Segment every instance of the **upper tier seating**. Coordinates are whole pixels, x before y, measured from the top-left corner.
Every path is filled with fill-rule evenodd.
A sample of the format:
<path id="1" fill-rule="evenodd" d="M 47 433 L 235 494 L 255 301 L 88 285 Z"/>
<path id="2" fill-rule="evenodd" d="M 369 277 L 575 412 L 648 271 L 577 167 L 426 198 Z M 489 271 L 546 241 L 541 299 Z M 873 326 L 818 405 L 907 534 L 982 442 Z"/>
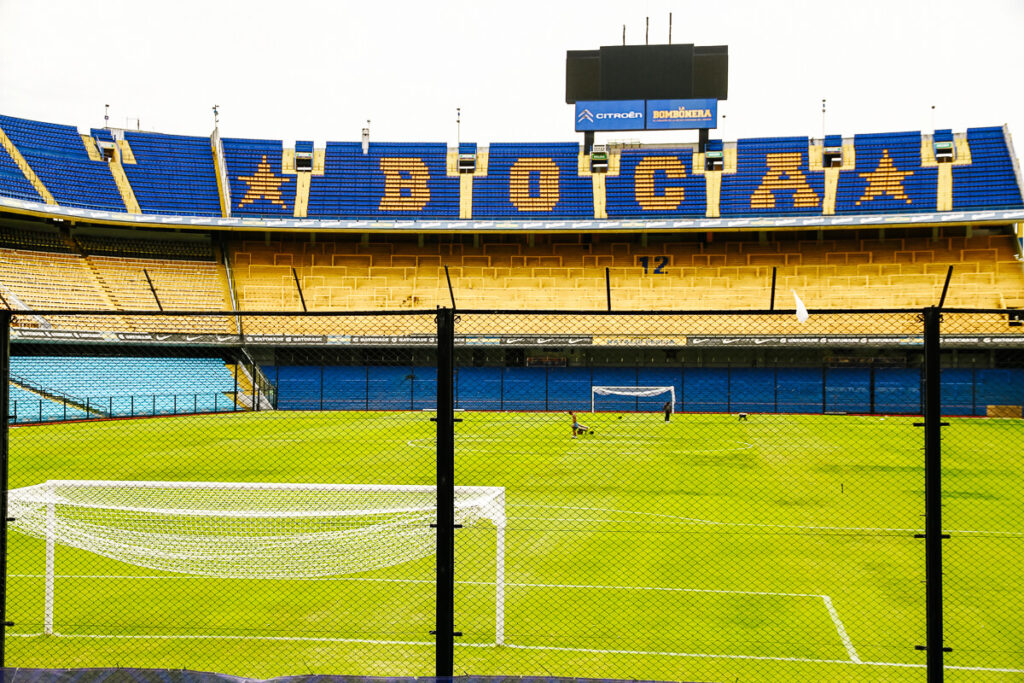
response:
<path id="1" fill-rule="evenodd" d="M 1002 128 L 968 128 L 967 138 L 971 153 L 971 165 L 953 166 L 953 209 L 960 209 L 1020 206 L 1022 202 L 1020 190 Z"/>
<path id="2" fill-rule="evenodd" d="M 809 140 L 805 137 L 786 138 L 763 138 L 745 139 L 737 141 L 737 169 L 735 173 L 727 173 L 722 175 L 720 207 L 722 216 L 779 215 L 799 214 L 820 215 L 823 210 L 824 188 L 824 172 L 809 170 Z"/>
<path id="3" fill-rule="evenodd" d="M 31 201 L 41 201 L 39 194 L 27 179 L 6 149 L 0 147 L 0 196 L 4 196 Z"/>
<path id="4" fill-rule="evenodd" d="M 0 126 L 15 145 L 59 205 L 64 206 L 125 212 L 125 204 L 106 163 L 90 160 L 82 138 L 74 127 L 33 121 L 4 116 L 0 116 Z"/>
<path id="5" fill-rule="evenodd" d="M 132 151 L 136 163 L 124 163 L 124 169 L 143 213 L 181 215 L 220 216 L 221 212 L 216 173 L 209 138 L 125 131 L 124 136 Z M 91 134 L 98 140 L 114 141 L 109 130 L 93 129 Z"/>
<path id="6" fill-rule="evenodd" d="M 592 218 L 594 214 L 592 179 L 579 176 L 579 160 L 580 146 L 576 143 L 492 143 L 489 148 L 487 175 L 473 178 L 473 218 L 536 219 L 573 218 Z"/>
<path id="7" fill-rule="evenodd" d="M 323 176 L 314 175 L 310 180 L 308 216 L 312 218 L 438 218 L 457 219 L 459 214 L 459 179 L 446 176 L 447 148 L 444 143 L 369 143 L 368 154 L 363 155 L 360 143 L 327 142 Z"/>
<path id="8" fill-rule="evenodd" d="M 706 210 L 706 184 L 703 175 L 695 174 L 693 166 L 694 153 L 692 149 L 660 150 L 624 150 L 621 155 L 619 175 L 608 175 L 606 181 L 607 214 L 609 218 L 630 217 L 703 217 Z"/>
<path id="9" fill-rule="evenodd" d="M 936 211 L 938 169 L 921 167 L 921 134 L 917 132 L 856 135 L 854 139 L 856 170 L 839 173 L 836 201 L 836 213 L 866 213 Z"/>
<path id="10" fill-rule="evenodd" d="M 233 218 L 452 220 L 460 218 L 512 220 L 667 218 L 852 215 L 1024 208 L 1019 179 L 1005 128 L 970 128 L 965 135 L 942 129 L 927 137 L 918 131 L 825 137 L 824 146 L 842 148 L 843 167 L 823 169 L 823 141 L 806 137 L 752 138 L 729 144 L 710 139 L 708 149 L 724 152 L 725 169 L 706 175 L 696 145 L 613 149 L 607 176 L 592 177 L 578 143 L 460 143 L 458 150 L 441 143 L 369 143 L 366 155 L 358 142 L 330 142 L 320 151 L 309 140 L 297 142 L 295 153 L 279 140 L 223 138 L 224 161 Z M 116 136 L 110 129 L 93 129 L 85 139 L 72 127 L 0 116 L 1 141 L 8 146 L 0 150 L 0 196 L 117 212 L 213 217 L 222 216 L 220 189 L 210 138 L 125 131 L 118 145 L 125 157 L 122 164 L 105 164 L 92 140 L 110 144 Z M 456 176 L 455 152 L 478 154 L 476 171 L 470 176 Z M 938 164 L 929 146 L 934 142 L 952 143 L 957 156 L 952 165 Z M 296 154 L 312 155 L 313 169 L 296 173 Z"/>
<path id="11" fill-rule="evenodd" d="M 223 145 L 232 202 L 231 215 L 244 216 L 288 217 L 293 216 L 296 194 L 296 175 L 282 175 L 282 164 L 283 150 L 281 141 L 223 138 Z"/>

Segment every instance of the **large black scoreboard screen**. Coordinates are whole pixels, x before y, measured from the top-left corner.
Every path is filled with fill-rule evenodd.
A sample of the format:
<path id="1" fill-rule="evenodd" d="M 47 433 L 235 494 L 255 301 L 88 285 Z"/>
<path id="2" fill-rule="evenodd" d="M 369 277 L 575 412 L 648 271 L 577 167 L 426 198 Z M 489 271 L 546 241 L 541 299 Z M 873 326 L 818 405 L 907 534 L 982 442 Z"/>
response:
<path id="1" fill-rule="evenodd" d="M 728 92 L 728 46 L 697 46 L 690 44 L 671 45 L 638 45 L 604 46 L 597 50 L 566 51 L 566 103 L 595 100 L 683 99 L 709 99 L 726 100 Z"/>

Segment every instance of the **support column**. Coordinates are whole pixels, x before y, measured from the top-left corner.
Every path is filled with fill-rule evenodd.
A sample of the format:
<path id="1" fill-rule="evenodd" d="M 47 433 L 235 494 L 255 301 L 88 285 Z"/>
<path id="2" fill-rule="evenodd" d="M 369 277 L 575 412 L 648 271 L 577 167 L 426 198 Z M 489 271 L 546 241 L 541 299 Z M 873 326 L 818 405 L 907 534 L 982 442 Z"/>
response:
<path id="1" fill-rule="evenodd" d="M 0 573 L 0 628 L 6 629 L 9 625 L 6 614 L 7 582 L 7 546 L 8 484 L 9 451 L 8 430 L 10 409 L 9 400 L 9 347 L 11 312 L 3 309 L 0 313 L 0 419 L 0 485 L 2 489 L 1 502 L 3 522 L 0 528 L 0 560 L 3 564 Z M 5 666 L 5 634 L 0 632 L 0 670 Z"/>
<path id="2" fill-rule="evenodd" d="M 437 351 L 438 355 L 436 436 L 437 454 L 437 513 L 436 620 L 435 624 L 436 648 L 435 677 L 454 676 L 454 526 L 455 522 L 454 505 L 454 332 L 454 310 L 442 307 L 437 314 Z"/>
<path id="3" fill-rule="evenodd" d="M 941 683 L 943 679 L 943 607 L 942 552 L 943 530 L 942 526 L 941 449 L 940 332 L 941 312 L 936 306 L 924 309 L 924 343 L 925 387 L 924 421 L 925 475 L 926 645 L 927 679 L 929 683 Z"/>

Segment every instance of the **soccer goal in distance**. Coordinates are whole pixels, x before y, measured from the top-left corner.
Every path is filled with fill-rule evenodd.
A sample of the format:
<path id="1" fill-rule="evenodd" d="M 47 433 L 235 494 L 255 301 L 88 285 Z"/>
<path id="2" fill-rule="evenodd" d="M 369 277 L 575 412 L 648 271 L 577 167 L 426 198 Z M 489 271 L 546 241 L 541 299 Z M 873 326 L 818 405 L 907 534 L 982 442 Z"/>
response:
<path id="1" fill-rule="evenodd" d="M 591 405 L 591 413 L 595 412 L 596 406 L 596 400 L 598 396 L 649 397 L 656 397 L 663 396 L 670 401 L 673 413 L 676 399 L 674 386 L 592 386 Z"/>
<path id="2" fill-rule="evenodd" d="M 14 519 L 12 528 L 46 543 L 44 634 L 54 633 L 55 544 L 70 546 L 139 567 L 216 578 L 303 579 L 343 575 L 383 568 L 430 556 L 436 552 L 436 488 L 431 486 L 127 481 L 55 480 L 9 491 L 9 513 Z M 465 527 L 488 521 L 496 526 L 495 605 L 496 645 L 504 643 L 505 489 L 501 487 L 455 486 L 455 521 Z"/>

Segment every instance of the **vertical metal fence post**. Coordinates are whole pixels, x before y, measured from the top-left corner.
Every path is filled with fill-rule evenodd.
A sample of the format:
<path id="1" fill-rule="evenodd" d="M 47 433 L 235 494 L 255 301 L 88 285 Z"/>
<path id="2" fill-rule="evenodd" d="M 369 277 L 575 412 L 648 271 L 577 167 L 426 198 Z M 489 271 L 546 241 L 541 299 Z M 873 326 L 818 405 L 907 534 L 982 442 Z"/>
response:
<path id="1" fill-rule="evenodd" d="M 5 666 L 5 633 L 8 625 L 6 607 L 7 585 L 7 547 L 8 485 L 9 453 L 8 449 L 9 399 L 9 346 L 11 313 L 7 311 L 0 311 L 0 417 L 3 421 L 0 425 L 0 485 L 2 489 L 0 512 L 2 516 L 2 526 L 0 526 L 0 560 L 3 564 L 0 574 L 0 627 L 4 630 L 0 632 L 0 670 Z"/>
<path id="2" fill-rule="evenodd" d="M 940 683 L 943 679 L 943 637 L 942 530 L 941 449 L 940 330 L 941 312 L 936 306 L 924 309 L 925 408 L 924 412 L 925 482 L 926 640 L 927 680 L 931 683 Z"/>
<path id="3" fill-rule="evenodd" d="M 437 547 L 436 580 L 436 620 L 435 624 L 436 648 L 435 675 L 440 678 L 453 676 L 454 664 L 454 492 L 454 393 L 453 389 L 454 343 L 454 310 L 443 308 L 438 310 L 437 321 L 438 344 L 436 441 L 437 447 Z"/>

